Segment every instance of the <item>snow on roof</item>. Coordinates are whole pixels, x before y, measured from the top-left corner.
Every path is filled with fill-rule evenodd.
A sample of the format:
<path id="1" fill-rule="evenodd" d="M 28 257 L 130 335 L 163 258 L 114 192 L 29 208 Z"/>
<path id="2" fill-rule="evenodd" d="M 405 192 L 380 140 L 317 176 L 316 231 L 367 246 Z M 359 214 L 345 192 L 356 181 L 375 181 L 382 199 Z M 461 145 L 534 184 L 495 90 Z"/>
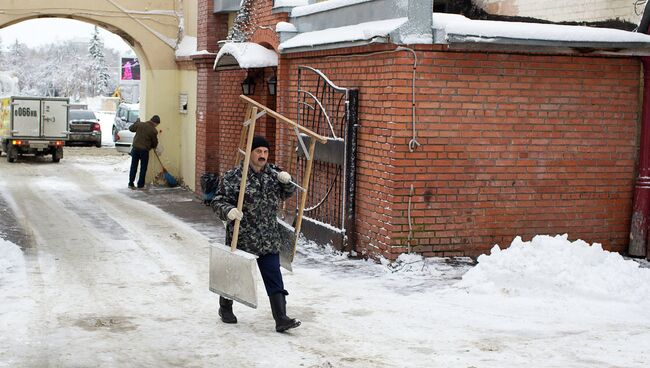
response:
<path id="1" fill-rule="evenodd" d="M 511 39 L 554 42 L 617 43 L 650 43 L 650 36 L 643 34 L 615 29 L 599 28 L 579 26 L 497 21 L 471 20 L 461 15 L 438 13 L 433 13 L 433 29 L 445 32 L 446 41 L 450 41 L 451 35 L 463 36 L 464 40 L 476 42 L 493 42 L 497 39 Z"/>
<path id="2" fill-rule="evenodd" d="M 386 37 L 391 32 L 395 30 L 406 22 L 408 19 L 407 17 L 398 18 L 362 23 L 355 25 L 327 29 L 316 31 L 301 33 L 279 45 L 280 50 L 302 47 L 309 47 L 317 45 L 369 40 L 375 37 Z"/>
<path id="3" fill-rule="evenodd" d="M 273 8 L 289 7 L 294 7 L 303 6 L 308 4 L 308 0 L 275 0 L 273 6 Z"/>
<path id="4" fill-rule="evenodd" d="M 278 55 L 272 50 L 267 49 L 257 43 L 244 42 L 238 43 L 234 42 L 224 44 L 219 51 L 215 59 L 214 68 L 230 66 L 238 66 L 243 69 L 268 67 L 273 66 L 277 66 L 278 62 Z"/>
<path id="5" fill-rule="evenodd" d="M 175 53 L 176 57 L 188 56 L 206 52 L 204 51 L 197 52 L 197 38 L 190 36 L 184 36 L 181 41 L 177 46 Z"/>
<path id="6" fill-rule="evenodd" d="M 402 44 L 425 44 L 438 43 L 446 44 L 481 43 L 504 44 L 532 46 L 536 45 L 574 47 L 580 46 L 589 47 L 622 48 L 621 49 L 641 48 L 643 54 L 650 45 L 650 36 L 643 34 L 615 29 L 549 24 L 497 21 L 472 20 L 458 14 L 432 13 L 433 19 L 432 26 L 434 36 L 420 32 L 400 32 L 394 42 Z M 394 36 L 394 32 L 409 20 L 405 17 L 361 23 L 359 24 L 308 32 L 299 33 L 278 45 L 280 51 L 327 45 L 369 41 L 376 37 Z M 292 16 L 309 14 L 350 4 L 344 1 L 332 0 L 324 2 L 296 8 L 292 12 Z M 279 32 L 296 32 L 284 23 L 275 30 Z M 366 0 L 353 0 L 361 3 Z"/>
<path id="7" fill-rule="evenodd" d="M 278 22 L 276 25 L 276 32 L 297 32 L 296 26 L 292 24 L 287 22 Z"/>
<path id="8" fill-rule="evenodd" d="M 337 8 L 370 1 L 374 0 L 329 0 L 321 2 L 294 8 L 291 13 L 291 17 L 297 17 L 325 11 Z"/>

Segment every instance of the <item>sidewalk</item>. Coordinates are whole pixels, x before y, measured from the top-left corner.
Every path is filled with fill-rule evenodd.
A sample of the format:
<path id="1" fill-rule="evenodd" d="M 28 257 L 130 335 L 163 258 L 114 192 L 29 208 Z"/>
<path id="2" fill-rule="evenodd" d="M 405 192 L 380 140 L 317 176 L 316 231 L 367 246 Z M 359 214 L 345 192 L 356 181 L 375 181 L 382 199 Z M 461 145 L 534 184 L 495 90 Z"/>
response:
<path id="1" fill-rule="evenodd" d="M 210 239 L 210 241 L 219 241 L 223 242 L 225 238 L 225 230 L 220 219 L 214 213 L 210 207 L 202 203 L 202 199 L 194 193 L 180 187 L 173 188 L 165 187 L 155 187 L 150 187 L 146 190 L 137 190 L 129 192 L 129 196 L 134 198 L 151 204 L 189 224 L 196 230 Z"/>

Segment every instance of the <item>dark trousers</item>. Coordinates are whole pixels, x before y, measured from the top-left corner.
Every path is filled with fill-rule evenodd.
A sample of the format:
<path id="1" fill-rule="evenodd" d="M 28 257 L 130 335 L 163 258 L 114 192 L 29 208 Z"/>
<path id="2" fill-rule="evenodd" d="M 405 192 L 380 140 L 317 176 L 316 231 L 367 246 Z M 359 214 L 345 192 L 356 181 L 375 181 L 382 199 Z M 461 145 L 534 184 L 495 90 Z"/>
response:
<path id="1" fill-rule="evenodd" d="M 148 165 L 149 157 L 149 150 L 142 150 L 134 148 L 131 151 L 131 163 L 129 177 L 129 184 L 133 184 L 135 179 L 138 168 L 138 164 L 140 164 L 140 170 L 137 185 L 138 188 L 143 188 L 145 184 L 145 179 Z"/>
<path id="2" fill-rule="evenodd" d="M 280 261 L 279 254 L 267 254 L 269 255 L 258 256 L 257 262 L 268 296 L 280 293 L 287 295 L 289 294 L 284 288 L 282 276 L 280 269 Z"/>

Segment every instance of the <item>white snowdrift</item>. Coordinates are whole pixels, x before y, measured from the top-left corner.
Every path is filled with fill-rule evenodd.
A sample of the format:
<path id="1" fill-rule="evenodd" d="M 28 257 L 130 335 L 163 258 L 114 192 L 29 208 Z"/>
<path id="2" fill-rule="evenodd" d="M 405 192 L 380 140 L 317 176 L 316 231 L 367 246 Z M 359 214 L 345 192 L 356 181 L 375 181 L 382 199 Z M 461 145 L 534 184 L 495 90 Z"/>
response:
<path id="1" fill-rule="evenodd" d="M 639 264 L 632 260 L 626 260 L 621 255 L 603 250 L 601 244 L 595 243 L 591 245 L 582 240 L 571 242 L 567 234 L 559 236 L 537 235 L 530 242 L 525 242 L 518 236 L 514 239 L 509 248 L 501 250 L 498 244 L 492 248 L 490 255 L 481 255 L 478 259 L 478 265 L 467 272 L 457 286 L 467 289 L 470 293 L 491 294 L 502 294 L 518 296 L 556 298 L 579 297 L 615 301 L 623 301 L 650 304 L 650 269 L 639 268 Z"/>

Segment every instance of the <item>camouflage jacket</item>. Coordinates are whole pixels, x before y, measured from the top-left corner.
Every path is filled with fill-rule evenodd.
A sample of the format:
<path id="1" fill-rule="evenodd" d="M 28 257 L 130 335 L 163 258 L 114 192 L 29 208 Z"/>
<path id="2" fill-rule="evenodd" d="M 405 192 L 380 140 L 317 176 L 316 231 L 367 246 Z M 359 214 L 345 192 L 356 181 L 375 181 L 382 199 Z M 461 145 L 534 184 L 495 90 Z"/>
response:
<path id="1" fill-rule="evenodd" d="M 241 220 L 237 248 L 253 254 L 260 255 L 279 253 L 282 239 L 277 220 L 277 212 L 280 201 L 287 199 L 294 193 L 295 187 L 291 184 L 282 184 L 277 179 L 277 174 L 272 170 L 281 171 L 277 166 L 267 163 L 259 174 L 249 168 L 243 207 L 243 219 Z M 226 230 L 226 245 L 230 246 L 234 224 L 234 221 L 227 220 L 227 214 L 231 209 L 236 207 L 238 198 L 242 174 L 242 165 L 225 173 L 212 202 L 211 207 L 222 220 L 227 221 Z"/>

